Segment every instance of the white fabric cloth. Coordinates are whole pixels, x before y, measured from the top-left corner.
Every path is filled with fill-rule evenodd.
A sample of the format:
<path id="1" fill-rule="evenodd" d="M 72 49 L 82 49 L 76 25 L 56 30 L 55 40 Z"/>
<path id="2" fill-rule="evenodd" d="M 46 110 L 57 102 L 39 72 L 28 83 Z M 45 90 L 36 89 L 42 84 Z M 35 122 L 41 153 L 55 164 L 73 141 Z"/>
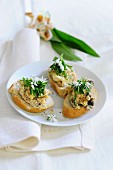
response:
<path id="1" fill-rule="evenodd" d="M 2 100 L 0 104 L 0 118 L 1 116 L 0 123 L 0 148 L 4 147 L 9 151 L 17 152 L 38 151 L 50 150 L 55 149 L 67 147 L 73 147 L 81 150 L 86 149 L 91 149 L 93 145 L 93 131 L 89 121 L 80 125 L 72 126 L 74 127 L 61 127 L 41 126 L 40 124 L 27 120 L 21 116 L 11 107 L 7 100 L 5 90 L 8 79 L 15 70 L 27 63 L 34 61 L 38 61 L 40 58 L 40 53 L 39 55 L 40 47 L 40 40 L 38 35 L 36 31 L 32 29 L 26 28 L 21 31 L 17 33 L 13 41 L 11 42 L 7 42 L 5 43 L 6 47 L 2 46 L 5 48 L 5 53 L 2 52 L 1 60 L 0 65 L 0 72 L 1 76 L 0 89 L 2 89 L 2 94 L 1 92 L 0 97 Z M 5 72 L 5 77 L 4 75 Z"/>
<path id="2" fill-rule="evenodd" d="M 85 40 L 90 45 L 101 55 L 101 58 L 97 58 L 87 57 L 86 66 L 96 74 L 101 77 L 104 83 L 108 93 L 108 97 L 105 106 L 101 112 L 96 116 L 92 120 L 95 136 L 94 144 L 94 148 L 90 152 L 82 151 L 75 150 L 74 148 L 67 148 L 48 151 L 41 152 L 23 153 L 15 153 L 7 152 L 3 149 L 1 149 L 0 154 L 0 169 L 3 170 L 26 170 L 63 170 L 61 169 L 70 170 L 112 170 L 113 164 L 113 102 L 113 37 L 113 0 L 64 0 L 59 0 L 55 1 L 51 0 L 33 0 L 32 2 L 33 6 L 32 10 L 36 14 L 41 11 L 45 11 L 48 10 L 51 14 L 54 23 L 56 27 L 80 38 Z M 7 39 L 13 38 L 18 31 L 24 27 L 24 14 L 23 1 L 5 0 L 1 0 L 0 3 L 0 37 Z M 49 43 L 41 42 L 40 54 L 40 61 L 51 61 L 55 53 L 52 49 Z M 2 101 L 0 98 L 0 103 Z"/>
<path id="3" fill-rule="evenodd" d="M 0 147 L 4 149 L 4 146 L 7 151 L 16 152 L 24 152 L 43 151 L 51 150 L 55 149 L 67 147 L 72 147 L 81 150 L 87 149 L 91 149 L 92 147 L 92 136 L 91 132 L 92 128 L 90 123 L 85 123 L 81 125 L 77 125 L 70 128 L 71 127 L 64 127 L 60 128 L 58 127 L 42 126 L 33 122 L 26 120 L 22 120 L 11 118 L 6 118 L 8 117 L 4 118 L 1 118 L 0 123 Z"/>

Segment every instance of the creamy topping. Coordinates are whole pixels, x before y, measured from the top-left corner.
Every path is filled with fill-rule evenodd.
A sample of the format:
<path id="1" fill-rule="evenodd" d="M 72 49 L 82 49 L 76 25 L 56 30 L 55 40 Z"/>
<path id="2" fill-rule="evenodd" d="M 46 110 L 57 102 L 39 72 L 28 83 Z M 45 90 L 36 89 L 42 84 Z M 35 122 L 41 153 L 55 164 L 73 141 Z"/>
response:
<path id="1" fill-rule="evenodd" d="M 50 73 L 52 74 L 50 74 L 53 80 L 59 84 L 59 86 L 67 86 L 67 85 L 72 83 L 74 81 L 75 77 L 74 72 L 71 72 L 69 69 L 67 72 L 66 70 L 67 77 L 66 78 L 63 76 L 57 75 L 54 71 Z"/>

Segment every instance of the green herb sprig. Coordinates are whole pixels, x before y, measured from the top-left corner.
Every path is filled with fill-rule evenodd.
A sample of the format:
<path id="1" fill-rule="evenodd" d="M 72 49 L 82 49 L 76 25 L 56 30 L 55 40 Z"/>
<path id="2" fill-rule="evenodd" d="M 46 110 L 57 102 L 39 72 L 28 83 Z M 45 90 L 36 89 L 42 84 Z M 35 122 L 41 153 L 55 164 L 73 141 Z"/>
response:
<path id="1" fill-rule="evenodd" d="M 57 75 L 61 75 L 61 76 L 64 76 L 66 78 L 67 77 L 67 74 L 66 71 L 69 68 L 71 71 L 73 71 L 72 66 L 69 65 L 65 63 L 64 59 L 63 59 L 63 54 L 61 54 L 60 59 L 58 57 L 54 57 L 53 61 L 54 61 L 54 64 L 51 65 L 50 67 L 51 68 L 51 70 L 54 70 Z M 56 62 L 58 59 L 59 63 Z M 61 67 L 61 66 L 63 67 L 63 71 Z M 62 65 L 60 66 L 60 65 Z"/>
<path id="2" fill-rule="evenodd" d="M 31 85 L 32 79 L 25 78 L 23 77 L 21 81 L 23 81 L 25 87 L 30 87 Z"/>
<path id="3" fill-rule="evenodd" d="M 31 78 L 24 78 L 20 81 L 23 81 L 25 87 L 29 87 L 30 89 L 30 94 L 35 96 L 36 97 L 42 97 L 40 96 L 44 95 L 44 91 L 47 83 L 46 81 L 40 81 L 42 80 L 35 81 Z"/>

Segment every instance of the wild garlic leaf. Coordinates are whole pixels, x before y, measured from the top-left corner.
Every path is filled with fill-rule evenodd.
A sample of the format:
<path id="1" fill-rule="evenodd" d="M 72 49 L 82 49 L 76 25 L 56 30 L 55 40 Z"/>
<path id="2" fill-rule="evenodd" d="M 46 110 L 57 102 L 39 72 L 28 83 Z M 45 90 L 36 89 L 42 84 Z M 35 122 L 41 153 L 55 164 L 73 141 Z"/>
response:
<path id="1" fill-rule="evenodd" d="M 99 57 L 99 54 L 96 54 L 98 53 L 87 44 L 83 41 L 70 35 L 55 28 L 52 30 L 53 35 L 55 35 L 64 43 L 66 43 L 64 44 L 70 47 L 78 50 L 88 54 L 95 57 Z"/>
<path id="2" fill-rule="evenodd" d="M 51 31 L 53 36 L 52 37 L 50 40 L 50 41 L 61 42 L 62 42 L 57 35 L 54 30 L 53 28 Z"/>
<path id="3" fill-rule="evenodd" d="M 65 60 L 76 61 L 82 61 L 82 59 L 74 54 L 74 53 L 71 49 L 71 48 L 62 43 L 58 43 L 58 42 L 51 41 L 52 48 L 60 55 L 63 53 L 63 56 Z"/>

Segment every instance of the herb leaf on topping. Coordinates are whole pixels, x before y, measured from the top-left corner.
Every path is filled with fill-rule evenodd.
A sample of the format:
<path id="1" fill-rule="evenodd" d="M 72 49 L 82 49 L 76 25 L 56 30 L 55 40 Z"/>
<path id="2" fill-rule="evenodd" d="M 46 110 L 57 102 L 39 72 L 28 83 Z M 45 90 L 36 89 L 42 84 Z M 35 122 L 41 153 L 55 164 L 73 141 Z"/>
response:
<path id="1" fill-rule="evenodd" d="M 63 58 L 63 54 L 62 53 L 59 60 L 59 58 L 55 56 L 53 60 L 55 62 L 50 66 L 51 70 L 56 71 L 54 72 L 58 75 L 64 76 L 66 79 L 67 75 L 66 70 L 71 69 L 69 70 L 73 71 L 72 66 L 67 65 L 64 60 Z"/>
<path id="2" fill-rule="evenodd" d="M 22 82 L 23 80 L 24 86 L 28 87 L 31 86 L 32 79 L 24 78 L 23 76 Z"/>
<path id="3" fill-rule="evenodd" d="M 29 78 L 24 78 L 20 81 L 23 81 L 25 89 L 27 87 L 28 87 L 30 91 L 30 94 L 36 97 L 40 97 L 44 95 L 44 91 L 47 83 L 47 81 L 42 78 L 43 79 L 36 77 L 33 77 Z"/>
<path id="4" fill-rule="evenodd" d="M 78 94 L 84 94 L 87 93 L 88 95 L 91 90 L 91 86 L 92 88 L 93 82 L 90 80 L 85 79 L 87 78 L 82 78 L 78 80 L 77 81 L 76 83 L 72 83 L 71 86 L 74 90 L 75 93 Z"/>
<path id="5" fill-rule="evenodd" d="M 64 54 L 64 58 L 65 60 L 76 61 L 82 61 L 82 59 L 76 55 L 72 49 L 68 46 L 61 42 L 60 43 L 55 41 L 51 41 L 51 45 L 54 50 L 60 55 L 63 53 Z"/>

